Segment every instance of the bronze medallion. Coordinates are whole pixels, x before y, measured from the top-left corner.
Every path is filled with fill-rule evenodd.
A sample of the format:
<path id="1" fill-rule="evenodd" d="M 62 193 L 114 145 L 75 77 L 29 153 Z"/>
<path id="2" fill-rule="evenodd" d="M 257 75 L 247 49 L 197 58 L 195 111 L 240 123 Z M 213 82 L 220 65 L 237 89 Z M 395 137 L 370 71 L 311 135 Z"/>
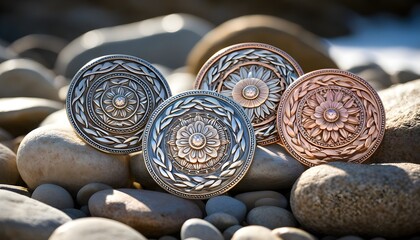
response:
<path id="1" fill-rule="evenodd" d="M 148 171 L 155 181 L 163 188 L 169 192 L 184 198 L 197 199 L 205 199 L 222 194 L 230 189 L 240 181 L 247 171 L 253 159 L 256 146 L 256 141 L 253 128 L 242 107 L 230 99 L 216 92 L 195 90 L 196 91 L 188 91 L 172 97 L 167 100 L 154 111 L 145 129 L 143 147 L 144 160 Z"/>
<path id="2" fill-rule="evenodd" d="M 161 103 L 171 95 L 168 85 L 162 75 L 150 63 L 135 57 L 124 55 L 109 55 L 94 59 L 79 70 L 72 80 L 69 89 L 66 104 L 68 118 L 79 136 L 89 144 L 97 149 L 108 153 L 123 154 L 140 151 L 144 128 L 153 110 Z"/>
<path id="3" fill-rule="evenodd" d="M 201 69 L 198 74 L 195 84 L 196 89 L 216 91 L 225 96 L 232 98 L 244 108 L 247 115 L 250 119 L 255 130 L 256 137 L 258 145 L 265 145 L 280 141 L 276 127 L 276 114 L 279 103 L 284 90 L 298 78 L 303 72 L 297 62 L 285 52 L 270 45 L 261 43 L 242 43 L 222 49 L 209 59 Z"/>
<path id="4" fill-rule="evenodd" d="M 308 166 L 313 166 L 334 161 L 343 161 L 359 163 L 363 162 L 373 154 L 383 139 L 385 126 L 385 112 L 381 101 L 374 89 L 364 80 L 353 74 L 345 71 L 333 69 L 315 70 L 302 76 L 284 92 L 278 111 L 277 126 L 281 138 L 287 150 L 298 160 Z"/>

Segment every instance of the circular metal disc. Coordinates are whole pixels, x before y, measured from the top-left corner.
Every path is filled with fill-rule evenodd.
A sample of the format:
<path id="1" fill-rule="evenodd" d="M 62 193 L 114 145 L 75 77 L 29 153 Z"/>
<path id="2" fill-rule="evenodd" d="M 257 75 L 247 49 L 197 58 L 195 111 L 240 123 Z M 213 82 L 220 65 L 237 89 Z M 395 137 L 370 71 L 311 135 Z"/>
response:
<path id="1" fill-rule="evenodd" d="M 199 199 L 206 199 L 226 192 L 239 182 L 247 171 L 253 159 L 256 143 L 254 132 L 252 126 L 243 109 L 231 99 L 211 91 L 201 91 L 196 90 L 182 93 L 168 99 L 153 112 L 152 116 L 145 129 L 145 138 L 143 144 L 143 151 L 145 163 L 150 174 L 159 185 L 169 192 L 184 198 Z"/>
<path id="2" fill-rule="evenodd" d="M 302 76 L 292 85 L 287 89 L 282 98 L 278 112 L 277 126 L 282 140 L 287 150 L 298 160 L 308 166 L 312 166 L 333 161 L 343 161 L 361 163 L 372 155 L 383 139 L 385 126 L 385 112 L 381 101 L 374 89 L 364 80 L 353 74 L 345 71 L 333 69 L 325 69 L 311 72 Z"/>
<path id="3" fill-rule="evenodd" d="M 109 55 L 94 59 L 79 70 L 72 80 L 69 89 L 66 104 L 68 118 L 76 131 L 87 143 L 101 151 L 118 154 L 125 154 L 140 151 L 144 128 L 153 110 L 161 103 L 171 95 L 170 89 L 162 75 L 150 63 L 135 57 L 124 55 Z"/>
<path id="4" fill-rule="evenodd" d="M 209 59 L 201 69 L 198 74 L 195 84 L 195 88 L 199 89 L 216 91 L 224 95 L 233 99 L 243 107 L 247 115 L 250 119 L 255 130 L 256 137 L 258 145 L 265 145 L 280 141 L 276 127 L 276 113 L 282 94 L 286 88 L 300 76 L 303 72 L 297 62 L 285 52 L 270 45 L 261 43 L 242 43 L 222 49 Z"/>

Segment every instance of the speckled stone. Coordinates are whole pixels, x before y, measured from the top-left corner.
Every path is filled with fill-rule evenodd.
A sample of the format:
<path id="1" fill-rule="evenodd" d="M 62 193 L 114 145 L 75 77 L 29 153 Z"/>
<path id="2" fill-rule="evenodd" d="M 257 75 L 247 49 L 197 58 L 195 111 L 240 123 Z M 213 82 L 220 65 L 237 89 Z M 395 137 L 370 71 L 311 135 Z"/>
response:
<path id="1" fill-rule="evenodd" d="M 77 239 L 90 240 L 98 240 L 96 239 L 107 240 L 121 239 L 128 240 L 146 240 L 148 239 L 135 230 L 128 226 L 117 221 L 109 219 L 92 217 L 90 218 L 86 218 L 75 220 L 62 225 L 54 231 L 49 240 L 73 240 Z"/>
<path id="2" fill-rule="evenodd" d="M 19 178 L 19 174 L 16 163 L 16 154 L 11 150 L 7 147 L 0 143 L 0 184 L 16 184 Z"/>
<path id="3" fill-rule="evenodd" d="M 237 219 L 233 216 L 226 213 L 218 212 L 207 216 L 203 219 L 209 222 L 222 232 L 226 229 L 234 225 L 238 225 L 239 223 Z"/>
<path id="4" fill-rule="evenodd" d="M 198 206 L 190 200 L 180 198 L 166 193 L 146 190 L 128 189 L 118 189 L 116 190 L 108 189 L 97 192 L 90 197 L 89 202 L 89 209 L 92 216 L 110 218 L 126 224 L 132 227 L 147 237 L 158 237 L 173 234 L 180 231 L 182 225 L 187 219 L 194 218 L 202 218 L 202 213 Z"/>
<path id="5" fill-rule="evenodd" d="M 85 185 L 92 182 L 99 182 L 107 184 L 113 187 L 123 187 L 128 186 L 130 180 L 128 159 L 123 156 L 107 154 L 93 148 L 77 136 L 73 128 L 56 125 L 49 125 L 37 129 L 26 135 L 19 147 L 17 155 L 17 166 L 23 180 L 27 183 L 29 188 L 33 189 L 45 182 L 54 183 L 63 187 L 75 195 Z"/>
<path id="6" fill-rule="evenodd" d="M 252 192 L 247 192 L 239 194 L 238 194 L 234 197 L 244 203 L 247 207 L 248 210 L 250 210 L 256 206 L 256 202 L 261 199 L 265 199 L 269 198 L 270 199 L 274 199 L 278 201 L 280 205 L 279 207 L 285 208 L 286 207 L 288 202 L 285 196 L 280 193 L 275 191 L 254 191 Z"/>
<path id="7" fill-rule="evenodd" d="M 229 214 L 233 216 L 240 222 L 242 222 L 245 218 L 247 209 L 246 208 L 245 204 L 238 200 L 234 198 L 227 196 L 217 196 L 212 198 L 211 198 L 207 201 L 206 205 L 206 209 L 207 215 L 211 215 L 211 214 L 219 212 L 223 212 Z"/>
<path id="8" fill-rule="evenodd" d="M 195 238 L 203 240 L 222 240 L 224 239 L 220 231 L 214 226 L 210 223 L 204 220 L 196 218 L 193 218 L 186 221 L 185 222 L 182 226 L 181 231 L 181 240 L 189 239 L 191 238 Z"/>
<path id="9" fill-rule="evenodd" d="M 293 227 L 280 227 L 282 228 L 277 228 L 272 230 L 272 233 L 283 240 L 316 240 L 316 238 L 307 232 L 301 229 Z"/>
<path id="10" fill-rule="evenodd" d="M 234 233 L 243 227 L 244 226 L 238 225 L 234 225 L 228 228 L 223 232 L 223 236 L 225 240 L 229 240 L 233 237 Z"/>
<path id="11" fill-rule="evenodd" d="M 55 208 L 49 206 L 43 203 L 25 196 L 10 191 L 0 190 L 0 239 L 27 240 L 25 239 L 38 240 L 47 240 L 54 230 L 61 225 L 71 220 L 66 214 Z"/>
<path id="12" fill-rule="evenodd" d="M 73 198 L 72 197 L 68 191 L 60 186 L 53 184 L 41 184 L 34 190 L 31 197 L 46 204 L 56 208 L 59 209 L 73 208 L 74 206 Z"/>
<path id="13" fill-rule="evenodd" d="M 384 138 L 381 144 L 375 153 L 368 161 L 374 163 L 407 162 L 420 163 L 419 151 L 420 147 L 420 79 L 408 83 L 396 85 L 385 90 L 380 91 L 379 95 L 382 99 L 386 114 L 386 125 Z"/>
<path id="14" fill-rule="evenodd" d="M 88 183 L 88 184 L 84 186 L 78 191 L 77 196 L 77 202 L 81 205 L 87 205 L 90 197 L 95 193 L 102 190 L 108 189 L 112 189 L 112 187 L 106 184 L 100 183 Z"/>
<path id="15" fill-rule="evenodd" d="M 232 238 L 232 240 L 281 240 L 281 239 L 272 234 L 270 229 L 267 228 L 262 226 L 257 226 L 253 225 L 255 226 L 247 226 L 240 229 L 236 231 Z"/>
<path id="16" fill-rule="evenodd" d="M 293 158 L 285 149 L 277 144 L 272 144 L 265 146 L 257 146 L 253 161 L 248 171 L 241 181 L 232 189 L 232 191 L 245 192 L 263 190 L 267 190 L 290 189 L 298 177 L 305 171 L 306 167 Z"/>
<path id="17" fill-rule="evenodd" d="M 311 168 L 303 173 L 292 189 L 290 203 L 294 214 L 297 219 L 306 229 L 329 235 L 337 235 L 341 236 L 352 234 L 367 236 L 402 237 L 417 233 L 420 228 L 420 214 L 414 214 L 420 212 L 420 204 L 418 200 L 420 196 L 420 165 L 408 163 L 384 164 L 375 164 L 371 165 L 337 162 L 326 165 L 322 165 Z"/>
<path id="18" fill-rule="evenodd" d="M 263 226 L 267 228 L 272 229 L 283 227 L 293 227 L 297 225 L 296 221 L 292 213 L 285 209 L 273 206 L 261 206 L 253 209 L 249 212 L 246 219 L 248 224 L 253 225 L 258 225 Z"/>

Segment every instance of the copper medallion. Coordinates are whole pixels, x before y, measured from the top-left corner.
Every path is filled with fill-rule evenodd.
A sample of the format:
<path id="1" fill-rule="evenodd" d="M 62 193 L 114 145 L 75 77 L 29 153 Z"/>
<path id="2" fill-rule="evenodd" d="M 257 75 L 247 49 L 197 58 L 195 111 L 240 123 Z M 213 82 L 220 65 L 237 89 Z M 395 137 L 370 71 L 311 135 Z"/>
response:
<path id="1" fill-rule="evenodd" d="M 171 95 L 170 91 L 165 79 L 150 63 L 135 57 L 124 55 L 109 55 L 94 59 L 79 70 L 72 80 L 69 89 L 66 104 L 68 117 L 72 125 L 80 137 L 84 139 L 87 143 L 101 151 L 118 154 L 125 154 L 140 151 L 144 128 L 153 110 L 161 103 Z"/>
<path id="2" fill-rule="evenodd" d="M 206 62 L 199 72 L 195 84 L 195 88 L 199 89 L 216 91 L 224 95 L 233 99 L 243 107 L 247 115 L 250 119 L 255 130 L 256 137 L 258 145 L 265 145 L 279 141 L 279 138 L 276 127 L 276 113 L 283 91 L 300 76 L 303 72 L 295 60 L 285 52 L 270 45 L 261 43 L 242 43 L 225 48 L 219 51 Z"/>
<path id="3" fill-rule="evenodd" d="M 385 112 L 381 101 L 374 89 L 364 80 L 353 74 L 345 71 L 333 69 L 315 70 L 302 76 L 285 91 L 279 106 L 277 124 L 280 136 L 287 150 L 298 160 L 308 166 L 312 166 L 333 161 L 343 161 L 361 163 L 371 156 L 378 147 L 383 138 L 385 126 Z"/>
<path id="4" fill-rule="evenodd" d="M 256 144 L 255 136 L 251 123 L 242 108 L 232 100 L 216 92 L 195 90 L 182 93 L 168 99 L 154 111 L 145 129 L 145 138 L 143 144 L 144 161 L 150 174 L 159 185 L 169 192 L 184 198 L 199 199 L 206 199 L 226 192 L 239 182 L 248 170 L 254 155 Z"/>

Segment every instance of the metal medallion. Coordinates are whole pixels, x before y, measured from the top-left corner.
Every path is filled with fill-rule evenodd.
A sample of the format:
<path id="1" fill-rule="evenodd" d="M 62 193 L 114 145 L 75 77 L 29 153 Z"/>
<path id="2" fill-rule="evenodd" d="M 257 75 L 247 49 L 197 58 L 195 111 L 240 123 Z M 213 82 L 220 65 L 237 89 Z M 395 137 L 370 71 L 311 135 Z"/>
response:
<path id="1" fill-rule="evenodd" d="M 278 112 L 277 126 L 282 140 L 287 150 L 298 160 L 308 166 L 313 166 L 334 161 L 343 161 L 361 163 L 372 155 L 383 139 L 385 126 L 385 112 L 381 101 L 374 89 L 364 80 L 353 74 L 345 71 L 333 69 L 325 69 L 311 72 L 300 77 L 283 95 Z"/>
<path id="2" fill-rule="evenodd" d="M 66 104 L 68 117 L 77 134 L 89 144 L 97 149 L 108 153 L 123 154 L 140 151 L 144 128 L 153 110 L 161 103 L 171 95 L 168 85 L 162 75 L 150 63 L 135 57 L 124 55 L 109 55 L 94 59 L 79 70 L 72 80 L 69 89 Z"/>
<path id="3" fill-rule="evenodd" d="M 196 89 L 216 91 L 224 95 L 233 99 L 243 107 L 247 115 L 250 119 L 255 130 L 256 137 L 258 145 L 266 145 L 280 141 L 276 127 L 276 113 L 282 94 L 286 88 L 296 80 L 303 72 L 298 64 L 293 58 L 283 51 L 267 44 L 257 43 L 242 43 L 225 48 L 221 50 L 208 60 L 199 72 L 195 84 Z"/>
<path id="4" fill-rule="evenodd" d="M 182 93 L 168 99 L 154 111 L 145 129 L 145 138 L 143 144 L 143 151 L 145 163 L 150 174 L 159 185 L 169 192 L 184 198 L 197 199 L 206 199 L 226 192 L 239 182 L 247 171 L 253 159 L 256 146 L 256 141 L 253 128 L 243 109 L 231 99 L 215 92 L 194 90 Z"/>

